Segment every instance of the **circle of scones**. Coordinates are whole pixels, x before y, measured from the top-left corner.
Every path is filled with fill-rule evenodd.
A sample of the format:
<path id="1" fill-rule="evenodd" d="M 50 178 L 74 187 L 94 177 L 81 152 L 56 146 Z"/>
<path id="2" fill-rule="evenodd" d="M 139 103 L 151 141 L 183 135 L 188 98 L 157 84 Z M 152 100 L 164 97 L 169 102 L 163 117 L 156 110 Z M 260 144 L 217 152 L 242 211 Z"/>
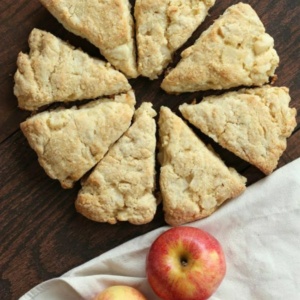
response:
<path id="1" fill-rule="evenodd" d="M 156 114 L 151 103 L 145 102 L 135 111 L 136 98 L 128 79 L 140 76 L 156 79 L 170 63 L 174 54 L 188 39 L 206 17 L 215 0 L 184 1 L 180 0 L 136 0 L 134 10 L 134 21 L 129 0 L 87 1 L 53 0 L 39 0 L 67 30 L 88 40 L 97 47 L 108 62 L 92 57 L 49 33 L 38 29 L 33 29 L 29 37 L 30 54 L 19 53 L 14 90 L 20 108 L 33 111 L 56 102 L 67 103 L 90 98 L 90 103 L 69 108 L 62 107 L 37 113 L 20 124 L 21 128 L 31 147 L 36 151 L 40 164 L 51 178 L 59 180 L 63 188 L 71 188 L 80 178 L 82 187 L 75 202 L 76 210 L 93 221 L 115 223 L 119 221 L 128 221 L 133 224 L 145 224 L 153 219 L 159 201 L 154 197 L 155 185 L 155 149 L 158 144 L 158 160 L 161 166 L 159 174 L 159 186 L 166 222 L 174 226 L 194 221 L 212 214 L 224 201 L 236 197 L 245 190 L 246 179 L 224 163 L 211 147 L 205 145 L 186 123 L 167 107 L 161 107 L 159 117 L 159 141 L 156 143 Z M 175 68 L 166 74 L 161 86 L 167 93 L 177 93 L 211 90 L 220 90 L 243 86 L 253 87 L 204 98 L 199 104 L 182 104 L 179 109 L 185 119 L 222 146 L 256 167 L 266 174 L 270 174 L 276 167 L 279 159 L 286 147 L 286 140 L 291 134 L 296 125 L 296 110 L 289 107 L 290 98 L 288 87 L 274 87 L 268 84 L 280 62 L 274 47 L 274 39 L 265 32 L 265 27 L 249 4 L 239 3 L 229 7 L 193 44 L 181 53 L 181 59 Z"/>

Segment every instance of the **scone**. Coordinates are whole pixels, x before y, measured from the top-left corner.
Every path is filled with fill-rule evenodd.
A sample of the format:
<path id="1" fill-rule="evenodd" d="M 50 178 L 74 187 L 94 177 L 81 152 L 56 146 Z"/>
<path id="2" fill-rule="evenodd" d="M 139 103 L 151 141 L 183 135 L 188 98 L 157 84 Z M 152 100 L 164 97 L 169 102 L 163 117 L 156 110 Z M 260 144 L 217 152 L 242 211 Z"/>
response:
<path id="1" fill-rule="evenodd" d="M 286 140 L 291 134 L 296 125 L 296 108 L 289 108 L 290 97 L 288 88 L 284 87 L 274 87 L 266 85 L 260 88 L 244 89 L 234 92 L 230 92 L 217 96 L 210 96 L 205 98 L 198 104 L 191 105 L 185 104 L 181 105 L 179 109 L 184 117 L 191 123 L 222 146 L 241 158 L 254 165 L 264 173 L 269 174 L 276 168 L 279 159 L 286 147 Z"/>
<path id="2" fill-rule="evenodd" d="M 79 180 L 82 176 L 102 159 L 109 148 L 129 127 L 134 112 L 135 98 L 134 93 L 131 91 L 126 94 L 122 94 L 110 99 L 95 100 L 78 108 L 73 106 L 71 109 L 61 108 L 51 111 L 46 111 L 35 115 L 29 118 L 20 125 L 22 130 L 30 145 L 37 153 L 39 162 L 46 172 L 51 178 L 59 180 L 63 188 L 71 188 L 75 181 Z"/>
<path id="3" fill-rule="evenodd" d="M 144 224 L 150 222 L 153 218 L 156 211 L 157 202 L 153 194 L 155 183 L 154 179 L 155 173 L 155 157 L 156 137 L 155 139 L 156 126 L 154 118 L 156 112 L 151 108 L 152 104 L 145 102 L 136 110 L 133 124 L 121 138 L 114 144 L 105 157 L 101 160 L 87 179 L 82 184 L 82 188 L 75 203 L 77 211 L 92 220 L 100 222 L 106 222 L 114 224 L 118 221 L 128 221 L 133 224 Z"/>
<path id="4" fill-rule="evenodd" d="M 29 44 L 30 50 L 29 54 L 19 53 L 17 61 L 18 68 L 15 74 L 15 80 L 14 93 L 18 99 L 19 107 L 28 110 L 35 110 L 42 106 L 56 102 L 67 102 L 85 99 L 92 99 L 106 95 L 111 95 L 129 91 L 131 87 L 126 77 L 120 72 L 114 69 L 108 64 L 101 60 L 91 57 L 79 49 L 75 49 L 70 45 L 50 33 L 37 29 L 33 29 L 29 37 Z"/>
<path id="5" fill-rule="evenodd" d="M 136 22 L 136 34 L 138 54 L 138 70 L 140 74 L 151 79 L 156 79 L 162 72 L 165 67 L 171 62 L 173 53 L 186 42 L 195 30 L 203 21 L 207 15 L 209 10 L 214 4 L 216 0 L 198 0 L 194 1 L 172 0 L 136 0 L 134 11 Z"/>
<path id="6" fill-rule="evenodd" d="M 83 1 L 61 0 L 39 0 L 49 11 L 67 30 L 88 40 L 98 48 L 103 56 L 116 68 L 121 71 L 129 78 L 134 78 L 138 76 L 136 64 L 136 53 L 134 35 L 134 22 L 130 11 L 131 6 L 128 0 L 111 0 L 101 1 L 95 0 Z"/>
<path id="7" fill-rule="evenodd" d="M 274 76 L 275 70 L 279 63 L 279 58 L 274 48 L 274 41 L 272 37 L 265 32 L 264 26 L 254 10 L 247 4 L 239 3 L 228 8 L 223 15 L 218 18 L 199 38 L 194 45 L 184 50 L 181 55 L 182 59 L 178 64 L 164 79 L 161 86 L 167 93 L 179 93 L 209 90 L 210 89 L 217 90 L 240 86 L 261 86 L 269 81 L 270 77 Z"/>
<path id="8" fill-rule="evenodd" d="M 201 141 L 182 119 L 177 116 L 167 107 L 161 107 L 159 119 L 159 134 L 160 140 L 159 149 L 159 160 L 161 164 L 160 177 L 160 188 L 163 201 L 163 206 L 166 222 L 173 226 L 179 225 L 209 216 L 226 200 L 236 197 L 244 191 L 246 179 L 240 175 L 232 168 L 228 168 L 220 158 Z"/>

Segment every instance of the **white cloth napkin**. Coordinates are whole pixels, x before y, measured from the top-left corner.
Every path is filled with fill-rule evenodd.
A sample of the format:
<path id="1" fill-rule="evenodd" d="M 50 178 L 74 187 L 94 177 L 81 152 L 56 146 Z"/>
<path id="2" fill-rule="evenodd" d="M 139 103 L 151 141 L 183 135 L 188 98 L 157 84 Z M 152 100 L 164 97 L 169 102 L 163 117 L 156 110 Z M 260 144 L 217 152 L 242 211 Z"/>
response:
<path id="1" fill-rule="evenodd" d="M 210 300 L 273 300 L 300 299 L 300 157 L 298 159 L 281 168 L 272 174 L 249 187 L 241 196 L 226 203 L 221 208 L 208 218 L 194 222 L 187 225 L 204 229 L 214 235 L 222 244 L 227 260 L 227 273 L 219 288 Z M 60 300 L 92 299 L 96 293 L 108 286 L 118 284 L 130 285 L 137 288 L 150 300 L 157 300 L 149 285 L 145 276 L 145 260 L 149 247 L 156 237 L 169 227 L 162 227 L 125 243 L 101 255 L 86 263 L 71 270 L 62 276 L 45 282 L 35 287 L 19 299 L 24 300 L 32 299 L 39 300 L 55 299 Z"/>

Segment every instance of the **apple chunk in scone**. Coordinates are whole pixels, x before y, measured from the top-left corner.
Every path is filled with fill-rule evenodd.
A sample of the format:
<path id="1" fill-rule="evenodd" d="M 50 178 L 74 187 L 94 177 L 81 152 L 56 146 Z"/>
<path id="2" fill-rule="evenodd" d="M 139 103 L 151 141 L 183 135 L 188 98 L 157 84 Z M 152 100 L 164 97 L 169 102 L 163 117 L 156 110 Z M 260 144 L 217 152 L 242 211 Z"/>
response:
<path id="1" fill-rule="evenodd" d="M 160 150 L 159 155 L 159 160 L 161 164 L 160 179 L 160 188 L 162 196 L 165 219 L 168 224 L 174 226 L 197 220 L 210 215 L 226 200 L 236 197 L 244 191 L 246 179 L 240 175 L 232 168 L 228 168 L 220 158 L 203 143 L 185 123 L 182 119 L 177 116 L 167 107 L 161 107 L 159 121 Z"/>

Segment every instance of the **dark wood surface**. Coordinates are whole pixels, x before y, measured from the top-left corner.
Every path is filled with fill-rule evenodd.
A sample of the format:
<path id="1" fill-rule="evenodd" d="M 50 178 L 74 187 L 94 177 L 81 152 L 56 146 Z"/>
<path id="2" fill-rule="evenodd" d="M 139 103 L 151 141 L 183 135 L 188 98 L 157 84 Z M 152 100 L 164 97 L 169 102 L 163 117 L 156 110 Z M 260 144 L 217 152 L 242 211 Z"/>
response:
<path id="1" fill-rule="evenodd" d="M 47 30 L 77 46 L 94 56 L 100 57 L 98 50 L 86 41 L 75 36 L 65 30 L 40 4 L 37 0 L 0 0 L 0 92 L 0 160 L 0 270 L 1 274 L 0 291 L 0 299 L 17 299 L 28 290 L 43 281 L 60 275 L 72 268 L 128 240 L 165 224 L 161 206 L 159 206 L 154 220 L 147 225 L 136 226 L 125 223 L 111 225 L 92 222 L 75 212 L 74 201 L 80 187 L 79 182 L 72 190 L 63 190 L 58 182 L 50 179 L 38 164 L 36 154 L 30 147 L 19 129 L 19 123 L 28 117 L 29 113 L 18 109 L 17 100 L 13 94 L 13 75 L 16 69 L 16 58 L 19 51 L 28 51 L 27 37 L 34 27 Z M 280 65 L 277 71 L 278 78 L 276 85 L 289 86 L 292 99 L 291 105 L 300 111 L 300 48 L 299 1 L 293 0 L 272 1 L 272 0 L 247 1 L 257 12 L 265 25 L 268 33 L 274 37 L 276 49 L 281 59 Z M 130 81 L 136 92 L 138 105 L 143 101 L 151 101 L 157 111 L 162 104 L 168 106 L 177 112 L 178 104 L 195 99 L 200 99 L 209 92 L 172 96 L 165 94 L 159 87 L 162 77 L 154 82 L 141 78 Z M 227 164 L 234 167 L 248 178 L 248 186 L 265 176 L 260 171 L 217 146 L 198 132 L 204 140 L 211 143 Z M 279 168 L 300 156 L 300 133 L 298 125 L 288 142 L 288 146 L 279 162 Z M 210 11 L 211 15 L 200 27 L 184 47 L 191 45 L 197 36 L 205 29 L 230 5 L 239 1 L 217 0 L 215 7 Z M 178 61 L 180 51 L 177 51 L 173 65 Z M 299 124 L 299 115 L 296 120 Z"/>

